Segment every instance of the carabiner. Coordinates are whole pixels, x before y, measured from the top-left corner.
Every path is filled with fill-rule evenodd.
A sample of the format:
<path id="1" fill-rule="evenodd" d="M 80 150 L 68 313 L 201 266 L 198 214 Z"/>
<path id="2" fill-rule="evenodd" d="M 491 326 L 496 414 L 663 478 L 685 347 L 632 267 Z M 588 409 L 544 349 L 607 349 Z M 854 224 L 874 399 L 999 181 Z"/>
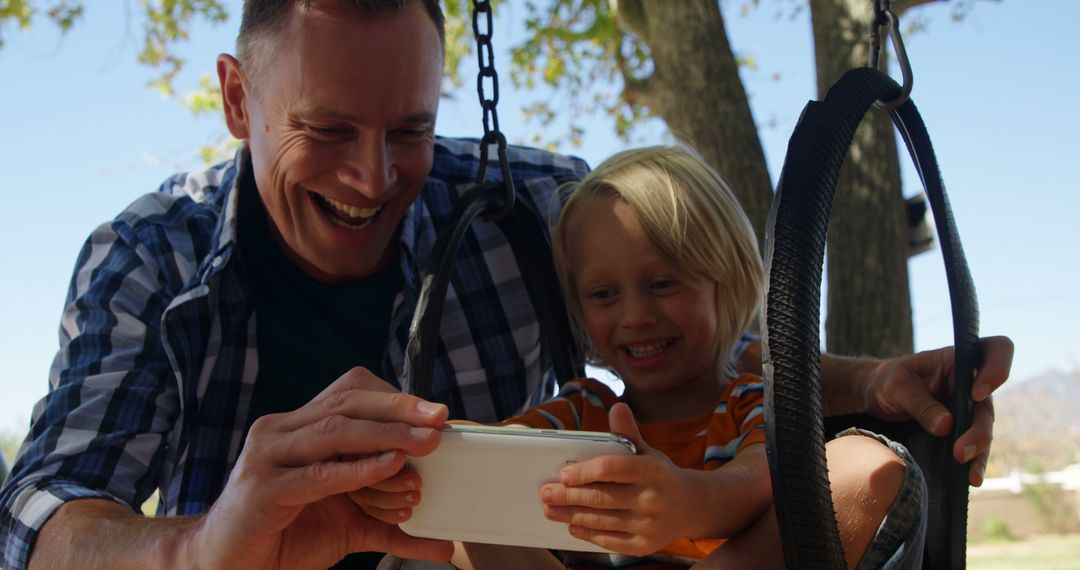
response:
<path id="1" fill-rule="evenodd" d="M 889 34 L 893 44 L 896 57 L 903 79 L 900 94 L 894 99 L 890 101 L 875 101 L 874 106 L 880 109 L 891 110 L 903 105 L 909 98 L 913 83 L 913 76 L 910 64 L 899 29 L 899 19 L 888 7 L 888 0 L 884 0 L 884 7 L 874 0 L 875 15 L 869 30 L 870 37 L 869 66 L 887 73 L 881 67 L 881 52 L 883 45 L 881 38 L 881 25 L 887 25 Z M 884 17 L 884 22 L 879 21 L 879 17 Z"/>

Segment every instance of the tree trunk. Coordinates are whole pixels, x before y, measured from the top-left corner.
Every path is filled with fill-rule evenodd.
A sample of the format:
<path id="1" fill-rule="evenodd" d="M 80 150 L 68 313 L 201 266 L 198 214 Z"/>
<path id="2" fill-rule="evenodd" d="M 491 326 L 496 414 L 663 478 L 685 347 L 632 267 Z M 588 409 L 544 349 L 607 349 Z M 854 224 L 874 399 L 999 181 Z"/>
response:
<path id="1" fill-rule="evenodd" d="M 831 218 L 827 245 L 828 291 L 826 331 L 828 351 L 835 354 L 885 357 L 909 353 L 913 350 L 911 314 L 907 264 L 907 225 L 901 186 L 896 139 L 891 121 L 885 112 L 873 108 L 857 130 L 847 159 L 841 172 Z M 828 88 L 849 69 L 866 65 L 868 48 L 867 27 L 871 17 L 872 3 L 866 0 L 810 0 L 818 82 L 819 98 L 823 98 Z"/>
<path id="2" fill-rule="evenodd" d="M 773 193 L 763 151 L 746 93 L 738 73 L 738 65 L 728 41 L 718 2 L 714 0 L 640 0 L 620 0 L 620 10 L 633 11 L 623 22 L 650 48 L 654 69 L 646 88 L 637 94 L 637 100 L 663 119 L 676 137 L 690 145 L 729 181 L 755 229 L 761 245 L 766 220 Z"/>

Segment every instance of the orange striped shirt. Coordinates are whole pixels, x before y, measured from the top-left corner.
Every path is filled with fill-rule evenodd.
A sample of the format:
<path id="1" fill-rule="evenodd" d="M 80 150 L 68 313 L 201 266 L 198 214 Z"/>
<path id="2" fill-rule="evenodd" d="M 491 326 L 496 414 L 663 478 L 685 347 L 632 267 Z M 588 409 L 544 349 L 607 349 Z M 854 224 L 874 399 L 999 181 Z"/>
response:
<path id="1" fill-rule="evenodd" d="M 728 383 L 714 409 L 710 412 L 686 419 L 638 425 L 642 436 L 649 445 L 665 454 L 679 467 L 694 469 L 715 470 L 731 460 L 742 448 L 765 441 L 763 410 L 763 383 L 759 375 L 743 374 Z M 606 385 L 596 380 L 584 378 L 565 384 L 555 398 L 505 422 L 544 428 L 609 432 L 608 411 L 619 399 Z M 636 569 L 684 567 L 702 558 L 723 543 L 723 539 L 707 540 L 680 539 L 644 560 L 622 555 L 582 553 L 564 553 L 568 567 L 581 569 L 632 566 Z"/>

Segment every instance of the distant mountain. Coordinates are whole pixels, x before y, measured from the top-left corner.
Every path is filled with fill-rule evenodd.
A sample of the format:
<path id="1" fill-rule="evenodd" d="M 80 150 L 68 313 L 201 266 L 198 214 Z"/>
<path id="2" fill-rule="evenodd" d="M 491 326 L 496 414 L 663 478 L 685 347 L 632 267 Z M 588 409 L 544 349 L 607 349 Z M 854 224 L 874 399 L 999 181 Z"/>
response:
<path id="1" fill-rule="evenodd" d="M 1080 423 L 1080 370 L 1071 374 L 1055 370 L 1050 370 L 1024 381 L 1012 383 L 1007 382 L 994 397 L 995 408 L 1012 414 L 1032 416 L 1039 420 L 1044 429 L 1050 425 L 1071 425 Z"/>
<path id="2" fill-rule="evenodd" d="M 1001 473 L 1014 468 L 1031 468 L 1058 469 L 1072 463 L 1080 462 L 1080 370 L 1072 373 L 1050 370 L 1028 380 L 1007 384 L 994 395 L 995 415 L 994 439 L 989 471 Z"/>

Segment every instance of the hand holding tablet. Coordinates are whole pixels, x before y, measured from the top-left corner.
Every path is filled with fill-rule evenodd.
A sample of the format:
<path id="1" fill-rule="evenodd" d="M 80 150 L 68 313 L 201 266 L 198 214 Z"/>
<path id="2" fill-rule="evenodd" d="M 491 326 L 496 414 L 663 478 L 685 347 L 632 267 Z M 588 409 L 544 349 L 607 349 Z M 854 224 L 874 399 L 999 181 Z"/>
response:
<path id="1" fill-rule="evenodd" d="M 577 551 L 608 552 L 597 545 L 571 536 L 566 524 L 546 519 L 539 489 L 545 484 L 559 481 L 559 472 L 566 465 L 604 455 L 636 453 L 633 444 L 622 436 L 607 433 L 467 425 L 452 425 L 445 429 L 439 447 L 428 456 L 408 458 L 410 469 L 418 473 L 423 481 L 420 503 L 414 507 L 410 519 L 400 524 L 401 529 L 412 536 L 450 540 Z"/>

